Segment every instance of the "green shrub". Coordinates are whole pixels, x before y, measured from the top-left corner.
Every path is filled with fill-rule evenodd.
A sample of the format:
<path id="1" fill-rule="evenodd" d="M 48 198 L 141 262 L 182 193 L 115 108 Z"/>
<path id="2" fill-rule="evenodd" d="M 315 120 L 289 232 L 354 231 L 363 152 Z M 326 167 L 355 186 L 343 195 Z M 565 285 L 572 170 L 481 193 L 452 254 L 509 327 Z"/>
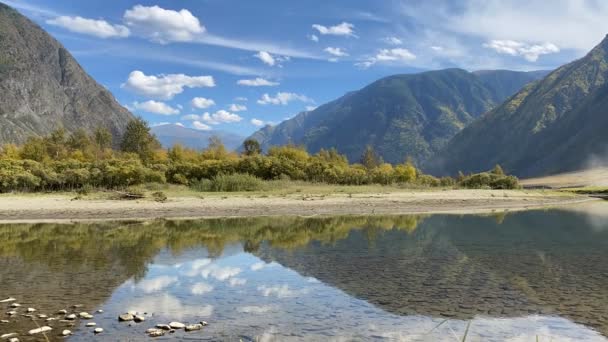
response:
<path id="1" fill-rule="evenodd" d="M 220 174 L 210 180 L 208 179 L 203 179 L 192 183 L 191 188 L 197 191 L 206 192 L 227 192 L 250 191 L 262 190 L 264 185 L 263 181 L 256 177 L 248 174 L 236 174 L 226 175 Z"/>
<path id="2" fill-rule="evenodd" d="M 160 191 L 159 191 L 152 193 L 152 198 L 157 202 L 166 202 L 168 198 L 166 194 Z"/>

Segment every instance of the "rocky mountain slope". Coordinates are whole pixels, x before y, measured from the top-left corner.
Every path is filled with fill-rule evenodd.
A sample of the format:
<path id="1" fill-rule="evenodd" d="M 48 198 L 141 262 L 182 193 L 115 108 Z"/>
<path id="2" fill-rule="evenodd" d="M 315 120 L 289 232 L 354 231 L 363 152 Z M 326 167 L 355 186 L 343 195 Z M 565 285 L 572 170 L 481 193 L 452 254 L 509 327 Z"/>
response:
<path id="1" fill-rule="evenodd" d="M 10 7 L 0 3 L 0 143 L 21 143 L 31 136 L 45 135 L 58 128 L 64 127 L 69 133 L 81 128 L 91 131 L 100 126 L 107 127 L 116 139 L 121 135 L 127 123 L 134 116 L 115 100 L 111 93 L 93 80 L 62 45 L 37 25 Z"/>
<path id="2" fill-rule="evenodd" d="M 533 176 L 550 174 L 580 169 L 608 160 L 608 46 L 608 37 L 583 58 L 566 65 L 552 72 L 541 81 L 526 87 L 499 107 L 487 114 L 455 136 L 445 149 L 429 162 L 426 169 L 432 173 L 453 174 L 459 171 L 474 172 L 489 169 L 497 163 L 501 164 L 506 171 L 521 176 Z"/>
<path id="3" fill-rule="evenodd" d="M 484 71 L 472 73 L 459 69 L 449 69 L 416 74 L 391 76 L 377 81 L 358 91 L 349 93 L 310 112 L 304 112 L 274 127 L 267 126 L 252 135 L 266 149 L 270 146 L 292 143 L 305 146 L 312 153 L 324 148 L 336 148 L 342 153 L 346 154 L 350 161 L 357 161 L 367 145 L 371 145 L 387 162 L 401 162 L 408 156 L 420 163 L 441 149 L 453 136 L 479 116 L 495 107 L 526 84 L 542 76 L 543 72 Z"/>

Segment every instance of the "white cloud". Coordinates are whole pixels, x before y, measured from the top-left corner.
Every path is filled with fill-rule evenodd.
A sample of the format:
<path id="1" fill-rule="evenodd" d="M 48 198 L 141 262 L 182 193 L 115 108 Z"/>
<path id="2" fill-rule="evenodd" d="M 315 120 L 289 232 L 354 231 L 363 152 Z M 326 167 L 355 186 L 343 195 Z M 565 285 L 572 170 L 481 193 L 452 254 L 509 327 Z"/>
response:
<path id="1" fill-rule="evenodd" d="M 130 30 L 126 27 L 122 25 L 113 25 L 104 20 L 98 20 L 85 18 L 78 16 L 74 17 L 66 16 L 61 16 L 46 21 L 47 24 L 58 26 L 73 32 L 95 36 L 101 38 L 124 38 L 130 36 Z"/>
<path id="2" fill-rule="evenodd" d="M 218 266 L 213 264 L 203 269 L 201 275 L 205 278 L 211 277 L 216 279 L 220 281 L 228 280 L 228 279 L 237 275 L 242 272 L 240 268 L 227 266 L 226 267 Z"/>
<path id="3" fill-rule="evenodd" d="M 224 110 L 220 110 L 212 114 L 208 113 L 203 113 L 202 120 L 206 123 L 212 125 L 216 125 L 224 123 L 234 123 L 242 121 L 242 117 L 236 114 Z"/>
<path id="4" fill-rule="evenodd" d="M 164 9 L 158 6 L 153 6 L 149 7 L 141 5 L 136 5 L 131 9 L 126 11 L 123 18 L 125 22 L 133 31 L 154 41 L 163 44 L 174 42 L 187 42 L 195 40 L 195 38 L 205 32 L 205 27 L 201 25 L 200 21 L 189 11 L 185 9 L 178 11 Z"/>
<path id="5" fill-rule="evenodd" d="M 389 36 L 382 39 L 382 41 L 386 43 L 386 44 L 395 45 L 402 45 L 403 43 L 403 41 L 402 40 L 398 38 L 393 36 Z"/>
<path id="6" fill-rule="evenodd" d="M 157 122 L 155 123 L 151 123 L 150 126 L 153 127 L 169 125 L 172 123 L 168 122 Z"/>
<path id="7" fill-rule="evenodd" d="M 541 55 L 557 53 L 561 50 L 557 46 L 551 43 L 536 44 L 532 45 L 526 43 L 510 40 L 493 40 L 483 45 L 484 47 L 495 50 L 497 53 L 510 55 L 513 56 L 522 56 L 530 62 L 536 62 Z"/>
<path id="8" fill-rule="evenodd" d="M 319 107 L 315 106 L 306 106 L 305 109 L 307 111 L 312 111 L 316 109 L 317 108 Z"/>
<path id="9" fill-rule="evenodd" d="M 247 109 L 248 108 L 244 105 L 236 104 L 232 104 L 229 106 L 229 110 L 233 112 L 237 112 L 246 111 Z"/>
<path id="10" fill-rule="evenodd" d="M 160 75 L 156 76 L 152 75 L 145 75 L 142 71 L 136 70 L 131 72 L 126 83 L 120 87 L 128 89 L 140 95 L 166 100 L 171 100 L 174 96 L 183 92 L 185 87 L 191 88 L 210 87 L 215 87 L 215 82 L 212 76 L 189 76 L 182 74 L 178 74 Z"/>
<path id="11" fill-rule="evenodd" d="M 334 56 L 340 57 L 349 56 L 349 54 L 341 48 L 337 47 L 328 47 L 324 49 L 324 51 Z"/>
<path id="12" fill-rule="evenodd" d="M 190 121 L 201 120 L 202 116 L 195 114 L 189 114 L 181 117 L 181 121 L 182 120 Z"/>
<path id="13" fill-rule="evenodd" d="M 181 112 L 177 109 L 172 107 L 163 102 L 160 102 L 151 100 L 142 103 L 134 102 L 132 107 L 138 110 L 142 110 L 146 112 L 151 113 L 163 115 L 176 115 Z"/>
<path id="14" fill-rule="evenodd" d="M 146 293 L 151 293 L 160 291 L 174 284 L 178 281 L 177 277 L 162 276 L 154 278 L 148 279 L 143 280 L 133 287 Z"/>
<path id="15" fill-rule="evenodd" d="M 253 56 L 259 59 L 264 63 L 270 66 L 274 66 L 276 63 L 276 61 L 274 57 L 269 53 L 265 51 L 259 51 L 258 53 Z"/>
<path id="16" fill-rule="evenodd" d="M 312 34 L 308 36 L 309 39 L 314 42 L 319 42 L 319 37 L 317 35 L 313 34 Z"/>
<path id="17" fill-rule="evenodd" d="M 131 310 L 139 312 L 154 312 L 161 313 L 165 317 L 169 317 L 173 320 L 179 320 L 190 319 L 193 317 L 208 317 L 213 314 L 214 308 L 212 305 L 200 305 L 200 303 L 190 304 L 184 304 L 179 299 L 174 296 L 173 296 L 166 293 L 158 295 L 132 299 L 128 298 L 123 302 L 121 307 L 123 311 Z"/>
<path id="18" fill-rule="evenodd" d="M 258 77 L 254 79 L 242 79 L 237 81 L 237 85 L 248 86 L 256 87 L 265 86 L 277 86 L 280 84 L 277 82 L 269 81 L 269 80 L 262 78 Z"/>
<path id="19" fill-rule="evenodd" d="M 197 130 L 205 131 L 209 131 L 213 128 L 199 121 L 193 121 L 192 123 L 192 127 Z"/>
<path id="20" fill-rule="evenodd" d="M 411 61 L 417 58 L 416 56 L 408 50 L 404 48 L 396 48 L 392 49 L 383 49 L 379 50 L 377 54 L 363 61 L 356 64 L 358 66 L 364 68 L 370 67 L 375 64 L 380 63 L 387 62 L 400 63 Z"/>
<path id="21" fill-rule="evenodd" d="M 213 291 L 214 287 L 208 284 L 203 282 L 198 282 L 200 283 L 195 283 L 191 288 L 191 293 L 195 295 L 201 295 Z"/>
<path id="22" fill-rule="evenodd" d="M 254 118 L 250 120 L 250 123 L 257 127 L 261 127 L 266 125 L 266 123 L 264 121 Z"/>
<path id="23" fill-rule="evenodd" d="M 258 104 L 263 105 L 286 105 L 290 102 L 294 101 L 309 102 L 314 102 L 313 100 L 303 95 L 298 94 L 294 93 L 284 92 L 278 92 L 274 98 L 268 94 L 263 94 L 261 98 L 257 102 Z"/>
<path id="24" fill-rule="evenodd" d="M 261 292 L 263 296 L 267 297 L 271 296 L 275 296 L 279 298 L 287 298 L 296 297 L 300 295 L 309 292 L 305 289 L 299 290 L 294 290 L 290 289 L 288 285 L 270 286 L 263 285 L 256 288 Z"/>
<path id="25" fill-rule="evenodd" d="M 192 99 L 191 103 L 192 107 L 200 109 L 205 109 L 215 105 L 215 101 L 214 100 L 201 97 L 196 97 Z"/>
<path id="26" fill-rule="evenodd" d="M 354 25 L 346 22 L 342 22 L 342 23 L 334 26 L 328 27 L 322 25 L 316 24 L 312 25 L 312 28 L 318 31 L 320 34 L 325 35 L 347 36 L 356 37 L 354 33 Z"/>

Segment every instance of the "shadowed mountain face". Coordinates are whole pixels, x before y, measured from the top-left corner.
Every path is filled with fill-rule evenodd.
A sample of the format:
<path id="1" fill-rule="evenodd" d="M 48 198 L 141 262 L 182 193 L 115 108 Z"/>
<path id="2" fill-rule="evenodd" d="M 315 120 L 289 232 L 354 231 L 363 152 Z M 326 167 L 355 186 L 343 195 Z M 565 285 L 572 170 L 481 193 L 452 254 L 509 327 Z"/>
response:
<path id="1" fill-rule="evenodd" d="M 443 151 L 429 161 L 426 169 L 433 173 L 454 174 L 459 171 L 468 172 L 476 172 L 489 169 L 497 163 L 501 164 L 506 171 L 521 176 L 531 176 L 544 175 L 585 168 L 597 161 L 606 163 L 608 159 L 608 116 L 606 112 L 608 105 L 608 37 L 585 57 L 562 67 L 551 73 L 541 81 L 526 87 L 499 107 L 487 114 L 454 137 Z"/>
<path id="2" fill-rule="evenodd" d="M 98 127 L 105 127 L 112 133 L 116 141 L 122 134 L 128 122 L 134 116 L 115 100 L 111 93 L 93 80 L 62 45 L 34 23 L 11 8 L 1 3 L 0 5 L 0 143 L 23 143 L 29 136 L 42 136 L 62 127 L 71 133 L 81 128 L 91 132 Z"/>
<path id="3" fill-rule="evenodd" d="M 591 225 L 584 214 L 557 211 L 548 213 L 540 211 L 492 217 L 478 217 L 432 216 L 424 220 L 409 234 L 404 230 L 390 230 L 369 228 L 352 231 L 348 237 L 330 244 L 317 242 L 290 251 L 278 248 L 261 248 L 257 254 L 267 262 L 275 261 L 304 275 L 314 277 L 353 296 L 374 304 L 386 311 L 401 315 L 421 315 L 469 320 L 478 315 L 497 317 L 519 317 L 535 314 L 558 315 L 608 334 L 605 308 L 608 303 L 608 266 L 603 260 L 608 257 L 608 226 L 605 222 L 595 226 Z"/>
<path id="4" fill-rule="evenodd" d="M 421 163 L 444 146 L 448 140 L 476 118 L 493 108 L 526 84 L 543 76 L 544 72 L 483 71 L 472 73 L 457 68 L 409 75 L 397 75 L 382 79 L 358 91 L 350 93 L 337 100 L 321 106 L 310 112 L 304 112 L 274 127 L 268 126 L 250 136 L 259 141 L 264 149 L 274 145 L 296 144 L 305 146 L 311 152 L 335 147 L 352 161 L 357 161 L 367 145 L 371 145 L 386 161 L 394 163 L 404 161 L 408 156 Z"/>
<path id="5" fill-rule="evenodd" d="M 243 137 L 232 133 L 217 131 L 200 131 L 172 124 L 152 126 L 151 131 L 158 139 L 165 148 L 169 148 L 176 144 L 180 144 L 186 147 L 199 150 L 206 148 L 209 144 L 209 139 L 214 136 L 219 137 L 227 148 L 230 150 L 234 150 L 238 148 L 243 141 Z"/>

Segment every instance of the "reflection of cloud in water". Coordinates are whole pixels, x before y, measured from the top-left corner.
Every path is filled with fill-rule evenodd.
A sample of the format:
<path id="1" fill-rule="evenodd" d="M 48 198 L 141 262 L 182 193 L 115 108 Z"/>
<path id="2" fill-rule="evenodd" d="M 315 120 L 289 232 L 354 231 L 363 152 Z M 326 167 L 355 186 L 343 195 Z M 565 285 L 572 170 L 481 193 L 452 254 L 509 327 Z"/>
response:
<path id="1" fill-rule="evenodd" d="M 239 278 L 231 278 L 229 281 L 229 285 L 232 287 L 238 286 L 240 285 L 244 285 L 247 283 L 247 279 Z"/>
<path id="2" fill-rule="evenodd" d="M 241 273 L 241 269 L 236 267 L 225 266 L 225 267 L 212 264 L 202 270 L 201 275 L 205 278 L 213 277 L 218 280 L 223 281 L 235 276 Z"/>
<path id="3" fill-rule="evenodd" d="M 191 293 L 195 295 L 201 295 L 213 291 L 214 287 L 208 284 L 203 282 L 199 282 L 194 284 L 191 289 Z"/>
<path id="4" fill-rule="evenodd" d="M 608 230 L 608 201 L 596 201 L 598 202 L 585 203 L 578 205 L 571 206 L 566 208 L 566 210 L 572 211 L 586 215 L 586 219 L 590 226 L 592 226 L 595 231 L 599 232 Z"/>
<path id="5" fill-rule="evenodd" d="M 176 277 L 165 276 L 155 277 L 157 278 L 146 279 L 141 281 L 134 286 L 134 288 L 142 291 L 145 293 L 151 293 L 161 291 L 170 286 L 178 282 L 178 278 Z"/>
<path id="6" fill-rule="evenodd" d="M 127 310 L 133 310 L 139 312 L 146 312 L 152 314 L 160 315 L 169 319 L 180 320 L 190 317 L 208 317 L 213 314 L 214 308 L 212 305 L 196 305 L 184 304 L 177 298 L 165 292 L 164 294 L 156 296 L 149 296 L 142 298 L 136 299 L 132 301 L 128 301 L 124 306 Z"/>
<path id="7" fill-rule="evenodd" d="M 257 288 L 265 297 L 274 296 L 281 298 L 287 298 L 296 297 L 303 294 L 307 293 L 308 291 L 307 289 L 295 290 L 290 289 L 289 286 L 284 284 L 285 285 L 270 286 L 262 285 Z"/>
<path id="8" fill-rule="evenodd" d="M 276 310 L 277 308 L 276 306 L 272 305 L 265 305 L 261 306 L 246 306 L 237 308 L 237 311 L 241 313 L 261 314 Z"/>
<path id="9" fill-rule="evenodd" d="M 258 271 L 263 269 L 266 268 L 278 266 L 279 265 L 275 262 L 266 263 L 264 262 L 258 262 L 254 264 L 249 268 L 253 271 Z"/>
<path id="10" fill-rule="evenodd" d="M 190 277 L 194 277 L 199 275 L 201 269 L 211 264 L 213 260 L 209 259 L 197 259 L 189 263 L 190 267 L 189 269 L 182 271 L 182 275 Z M 180 268 L 185 265 L 181 264 L 180 265 L 175 267 Z"/>

